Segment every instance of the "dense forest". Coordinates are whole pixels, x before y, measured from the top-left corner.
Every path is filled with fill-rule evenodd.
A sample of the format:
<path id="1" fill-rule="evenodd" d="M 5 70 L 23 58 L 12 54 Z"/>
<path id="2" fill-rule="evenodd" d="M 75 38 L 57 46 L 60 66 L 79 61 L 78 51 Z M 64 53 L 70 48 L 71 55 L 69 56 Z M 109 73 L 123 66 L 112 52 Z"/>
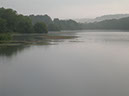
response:
<path id="1" fill-rule="evenodd" d="M 33 25 L 32 22 L 32 21 L 28 16 L 24 16 L 20 14 L 19 14 L 15 11 L 11 9 L 0 8 L 0 33 L 13 33 L 11 32 L 16 33 L 31 33 L 40 32 L 47 33 L 48 31 L 46 26 L 44 22 L 44 25 L 42 21 L 42 24 L 41 22 L 37 22 L 37 23 Z M 39 30 L 44 30 L 42 31 L 37 31 Z M 38 24 L 38 28 L 37 26 Z"/>

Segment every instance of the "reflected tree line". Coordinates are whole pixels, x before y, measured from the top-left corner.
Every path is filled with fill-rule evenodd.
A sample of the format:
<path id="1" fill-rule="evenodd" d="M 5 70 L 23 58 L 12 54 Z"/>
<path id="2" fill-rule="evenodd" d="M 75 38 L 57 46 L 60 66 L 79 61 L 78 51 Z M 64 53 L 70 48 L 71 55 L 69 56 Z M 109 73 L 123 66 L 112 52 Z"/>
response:
<path id="1" fill-rule="evenodd" d="M 0 56 L 4 56 L 11 57 L 12 55 L 16 55 L 17 53 L 22 51 L 26 48 L 29 48 L 26 46 L 15 46 L 11 47 L 7 46 L 1 46 L 0 49 Z"/>

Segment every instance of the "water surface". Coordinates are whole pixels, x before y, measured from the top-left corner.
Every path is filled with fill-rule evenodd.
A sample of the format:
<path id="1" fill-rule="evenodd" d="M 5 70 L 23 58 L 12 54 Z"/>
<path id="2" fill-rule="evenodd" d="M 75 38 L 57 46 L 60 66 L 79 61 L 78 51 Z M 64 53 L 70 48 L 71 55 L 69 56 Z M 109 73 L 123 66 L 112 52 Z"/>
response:
<path id="1" fill-rule="evenodd" d="M 0 50 L 0 96 L 129 96 L 129 32 L 116 32 L 118 31 L 110 32 L 106 31 L 106 32 L 100 31 L 102 32 L 96 31 L 98 32 L 92 31 L 79 31 L 77 32 L 63 32 L 58 34 L 63 35 L 69 35 L 80 36 L 77 38 L 64 40 L 60 40 L 52 43 L 55 45 L 36 45 L 21 47 L 10 47 L 4 48 Z"/>

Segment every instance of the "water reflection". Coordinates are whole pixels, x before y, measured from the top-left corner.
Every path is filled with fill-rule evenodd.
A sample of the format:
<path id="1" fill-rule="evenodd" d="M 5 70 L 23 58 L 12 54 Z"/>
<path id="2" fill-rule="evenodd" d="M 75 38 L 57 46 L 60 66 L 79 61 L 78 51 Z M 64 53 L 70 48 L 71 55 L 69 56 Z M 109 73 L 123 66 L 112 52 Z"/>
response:
<path id="1" fill-rule="evenodd" d="M 16 55 L 19 51 L 20 52 L 26 48 L 28 47 L 26 46 L 14 46 L 10 47 L 6 46 L 1 46 L 0 49 L 0 56 L 4 56 L 11 57 L 12 55 Z"/>

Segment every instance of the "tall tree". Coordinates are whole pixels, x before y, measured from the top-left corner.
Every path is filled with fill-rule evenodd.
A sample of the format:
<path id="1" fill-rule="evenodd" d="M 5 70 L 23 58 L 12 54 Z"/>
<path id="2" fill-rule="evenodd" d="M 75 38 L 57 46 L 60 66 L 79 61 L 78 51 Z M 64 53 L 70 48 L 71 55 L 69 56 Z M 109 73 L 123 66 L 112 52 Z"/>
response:
<path id="1" fill-rule="evenodd" d="M 16 31 L 17 19 L 17 12 L 11 9 L 0 8 L 0 16 L 1 18 L 6 20 L 7 24 L 7 28 L 11 30 L 9 31 Z"/>

